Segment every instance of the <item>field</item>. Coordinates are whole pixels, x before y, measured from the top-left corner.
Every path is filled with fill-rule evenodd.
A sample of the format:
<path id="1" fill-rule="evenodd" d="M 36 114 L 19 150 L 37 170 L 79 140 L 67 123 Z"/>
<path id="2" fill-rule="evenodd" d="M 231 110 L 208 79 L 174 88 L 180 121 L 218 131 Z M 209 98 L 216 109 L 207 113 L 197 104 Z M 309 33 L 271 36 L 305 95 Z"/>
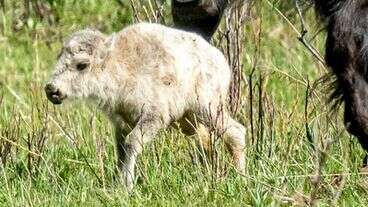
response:
<path id="1" fill-rule="evenodd" d="M 194 140 L 173 129 L 162 131 L 154 142 L 146 147 L 138 163 L 138 177 L 134 190 L 128 195 L 115 177 L 115 160 L 113 130 L 105 116 L 97 109 L 81 102 L 55 106 L 48 101 L 42 88 L 53 67 L 62 42 L 71 32 L 88 27 L 97 28 L 106 33 L 115 32 L 134 22 L 135 13 L 128 1 L 114 1 L 92 0 L 85 1 L 59 0 L 40 1 L 53 13 L 41 15 L 31 7 L 27 12 L 22 1 L 9 0 L 0 9 L 0 206 L 271 206 L 299 206 L 312 205 L 365 206 L 368 202 L 368 175 L 361 170 L 364 153 L 357 141 L 346 133 L 344 129 L 341 110 L 332 111 L 328 99 L 329 92 L 326 83 L 318 80 L 329 72 L 297 39 L 301 27 L 299 18 L 292 3 L 288 4 L 283 1 L 257 1 L 245 23 L 241 74 L 242 72 L 240 104 L 235 116 L 247 127 L 246 172 L 243 176 L 237 175 L 233 169 L 222 143 L 217 144 L 218 154 L 217 160 L 204 165 L 198 160 L 198 151 L 194 146 Z M 310 39 L 320 30 L 311 9 L 305 15 L 309 32 L 306 37 Z M 324 34 L 321 32 L 309 42 L 323 55 Z M 171 25 L 169 4 L 165 3 L 166 24 Z M 145 11 L 137 5 L 138 12 L 144 17 Z M 218 42 L 218 34 L 213 43 Z"/>

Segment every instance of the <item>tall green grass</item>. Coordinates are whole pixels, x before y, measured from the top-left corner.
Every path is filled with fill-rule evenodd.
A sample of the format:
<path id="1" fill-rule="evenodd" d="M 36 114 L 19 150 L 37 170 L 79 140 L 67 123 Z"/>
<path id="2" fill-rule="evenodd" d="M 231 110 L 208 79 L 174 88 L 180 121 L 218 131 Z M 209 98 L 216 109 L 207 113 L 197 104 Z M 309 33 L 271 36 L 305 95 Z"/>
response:
<path id="1" fill-rule="evenodd" d="M 248 129 L 246 154 L 247 158 L 246 175 L 240 176 L 233 171 L 225 150 L 220 146 L 220 175 L 213 173 L 196 159 L 197 153 L 192 139 L 184 136 L 175 130 L 166 130 L 151 144 L 146 148 L 138 163 L 138 180 L 130 196 L 116 179 L 114 165 L 115 158 L 112 128 L 105 117 L 96 109 L 81 102 L 59 106 L 54 106 L 48 102 L 43 92 L 43 85 L 54 64 L 63 39 L 73 31 L 88 27 L 95 27 L 107 33 L 117 31 L 134 21 L 132 10 L 127 2 L 95 0 L 81 1 L 43 1 L 52 8 L 55 15 L 42 20 L 32 9 L 27 21 L 22 20 L 25 11 L 21 1 L 10 0 L 6 2 L 5 9 L 0 12 L 0 206 L 146 206 L 274 206 L 306 205 L 313 194 L 319 205 L 323 206 L 332 204 L 337 192 L 342 192 L 336 204 L 346 206 L 364 206 L 368 201 L 368 177 L 360 172 L 363 153 L 358 143 L 345 132 L 340 113 L 332 114 L 326 101 L 328 97 L 323 85 L 312 85 L 327 72 L 297 40 L 297 35 L 286 21 L 274 9 L 279 9 L 299 29 L 299 21 L 291 5 L 276 2 L 273 9 L 266 0 L 258 2 L 252 12 L 252 18 L 247 22 L 244 58 L 241 106 L 236 116 Z M 324 150 L 329 140 L 335 140 L 326 156 L 326 161 L 321 170 L 322 180 L 315 187 L 311 180 L 318 167 L 316 156 L 319 150 Z M 257 31 L 261 28 L 261 38 L 260 53 L 254 74 L 250 76 L 256 57 Z M 320 34 L 312 43 L 323 52 L 324 34 Z M 317 28 L 312 12 L 307 12 L 307 19 L 312 32 Z M 249 82 L 251 78 L 253 83 L 253 99 L 250 103 Z M 250 121 L 250 111 L 253 107 L 253 125 Z M 306 124 L 310 132 L 307 137 Z M 165 12 L 170 13 L 167 4 Z"/>

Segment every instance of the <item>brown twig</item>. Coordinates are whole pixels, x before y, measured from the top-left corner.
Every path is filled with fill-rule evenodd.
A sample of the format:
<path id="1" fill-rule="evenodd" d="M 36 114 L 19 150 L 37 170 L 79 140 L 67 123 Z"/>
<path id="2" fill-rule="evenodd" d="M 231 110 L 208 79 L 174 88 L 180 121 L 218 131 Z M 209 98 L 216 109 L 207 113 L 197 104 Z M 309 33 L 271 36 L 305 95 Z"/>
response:
<path id="1" fill-rule="evenodd" d="M 130 0 L 132 10 L 133 10 L 134 21 L 137 22 L 141 22 L 141 18 L 139 17 L 139 13 L 136 8 L 135 0 Z"/>
<path id="2" fill-rule="evenodd" d="M 303 14 L 301 10 L 300 4 L 299 0 L 295 0 L 295 4 L 298 14 L 300 18 L 301 24 L 301 31 L 299 36 L 298 39 L 311 53 L 321 64 L 325 65 L 325 62 L 321 55 L 318 52 L 315 47 L 314 47 L 307 41 L 305 37 L 308 32 L 307 28 L 306 30 L 306 25 Z"/>
<path id="3" fill-rule="evenodd" d="M 255 50 L 254 54 L 253 63 L 251 71 L 249 75 L 249 93 L 250 99 L 249 97 L 250 115 L 251 134 L 252 140 L 252 144 L 256 143 L 255 142 L 254 129 L 254 116 L 253 101 L 254 97 L 253 92 L 253 77 L 256 70 L 258 66 L 258 62 L 261 54 L 261 35 L 262 33 L 261 28 L 260 24 L 261 26 L 260 20 L 258 24 L 258 29 L 254 35 L 256 39 Z"/>
<path id="4" fill-rule="evenodd" d="M 302 32 L 299 32 L 298 30 L 291 22 L 280 10 L 273 6 L 273 4 L 268 0 L 267 1 L 267 3 L 282 17 L 297 34 L 298 35 L 298 39 L 308 50 L 318 61 L 320 63 L 323 65 L 326 65 L 323 57 L 319 54 L 318 50 L 313 47 L 305 37 L 307 33 L 306 26 L 304 19 L 304 18 L 300 9 L 299 2 L 297 2 L 298 6 L 297 7 L 298 13 L 303 20 L 301 20 L 302 27 L 304 30 L 302 29 Z M 294 0 L 296 1 L 298 0 Z"/>
<path id="5" fill-rule="evenodd" d="M 309 117 L 308 108 L 309 104 L 310 88 L 310 83 L 308 78 L 307 81 L 307 86 L 305 96 L 304 114 L 305 128 L 306 132 L 306 136 L 309 143 L 314 150 L 313 138 L 309 125 L 309 120 L 308 115 Z"/>
<path id="6" fill-rule="evenodd" d="M 234 114 L 238 111 L 240 104 L 241 84 L 242 76 L 243 60 L 242 56 L 244 47 L 243 47 L 245 39 L 244 32 L 244 23 L 249 12 L 249 8 L 246 2 L 237 1 L 231 4 L 228 11 L 225 15 L 225 28 L 224 32 L 220 31 L 220 35 L 217 43 L 222 49 L 226 55 L 228 62 L 231 67 L 232 71 L 232 79 L 230 88 L 229 99 L 229 109 L 232 114 Z M 222 45 L 223 40 L 225 40 L 225 46 Z"/>

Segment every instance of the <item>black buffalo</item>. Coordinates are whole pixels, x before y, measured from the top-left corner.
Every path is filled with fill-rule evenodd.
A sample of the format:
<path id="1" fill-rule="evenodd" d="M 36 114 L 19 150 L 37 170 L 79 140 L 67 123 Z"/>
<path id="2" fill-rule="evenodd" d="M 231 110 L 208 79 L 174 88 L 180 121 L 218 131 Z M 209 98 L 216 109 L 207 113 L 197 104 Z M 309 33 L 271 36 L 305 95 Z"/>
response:
<path id="1" fill-rule="evenodd" d="M 304 0 L 313 3 L 319 17 L 318 20 L 326 27 L 327 36 L 325 50 L 325 60 L 335 79 L 335 89 L 331 100 L 336 99 L 340 100 L 344 105 L 344 123 L 348 132 L 357 137 L 363 148 L 368 152 L 368 0 Z M 197 32 L 207 39 L 210 39 L 216 30 L 223 14 L 226 8 L 231 0 L 172 0 L 172 10 L 174 22 L 177 27 L 187 30 Z"/>

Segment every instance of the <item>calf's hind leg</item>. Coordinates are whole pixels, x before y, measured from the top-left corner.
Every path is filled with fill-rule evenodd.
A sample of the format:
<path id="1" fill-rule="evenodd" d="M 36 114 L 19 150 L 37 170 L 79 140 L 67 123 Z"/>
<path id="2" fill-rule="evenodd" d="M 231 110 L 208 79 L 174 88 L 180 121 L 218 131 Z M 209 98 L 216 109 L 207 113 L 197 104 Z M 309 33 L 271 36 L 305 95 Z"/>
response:
<path id="1" fill-rule="evenodd" d="M 229 116 L 228 117 L 226 123 L 226 125 L 223 130 L 224 130 L 224 140 L 229 150 L 232 155 L 232 157 L 235 167 L 238 171 L 240 173 L 244 174 L 245 168 L 245 156 L 244 152 L 245 144 L 245 135 L 246 131 L 244 126 Z"/>
<path id="2" fill-rule="evenodd" d="M 211 113 L 207 111 L 206 113 L 201 113 L 203 120 L 208 129 L 212 129 L 216 130 L 218 134 L 222 136 L 226 145 L 231 153 L 233 161 L 235 167 L 238 172 L 243 174 L 245 170 L 245 156 L 244 152 L 245 144 L 245 137 L 246 131 L 244 126 L 235 120 L 230 116 L 226 110 L 224 110 L 220 113 Z M 213 110 L 216 112 L 218 110 Z"/>

